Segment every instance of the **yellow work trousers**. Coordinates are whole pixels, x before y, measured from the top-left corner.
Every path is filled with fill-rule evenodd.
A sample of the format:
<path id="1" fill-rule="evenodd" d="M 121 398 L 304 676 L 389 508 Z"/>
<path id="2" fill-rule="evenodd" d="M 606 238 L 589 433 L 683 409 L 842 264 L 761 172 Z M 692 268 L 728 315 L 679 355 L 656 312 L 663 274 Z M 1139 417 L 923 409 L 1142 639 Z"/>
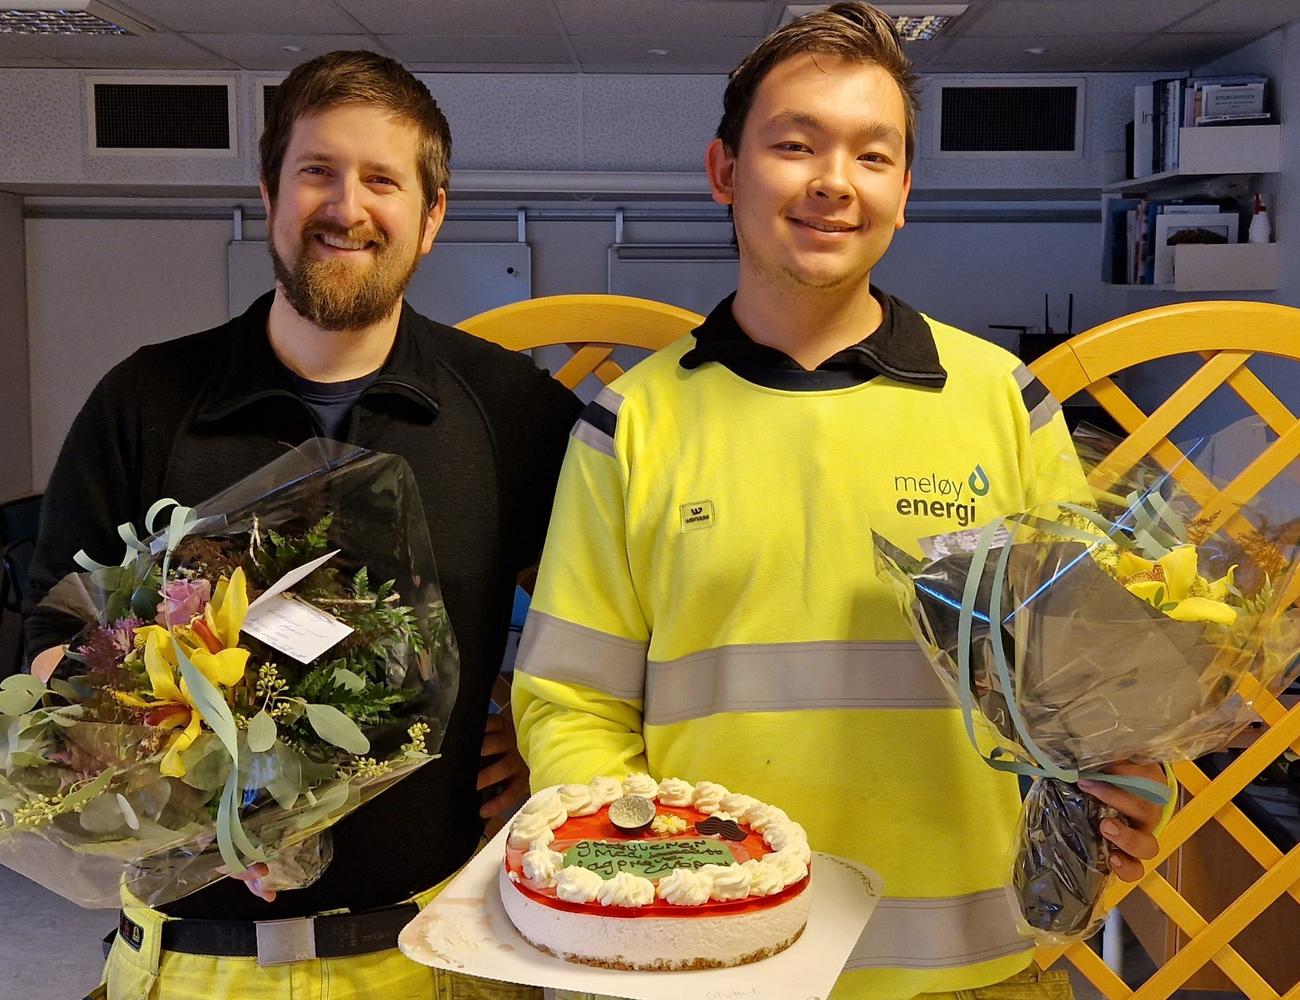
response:
<path id="1" fill-rule="evenodd" d="M 98 994 L 110 1000 L 364 1000 L 407 1000 L 541 1000 L 541 989 L 453 974 L 420 965 L 393 949 L 358 956 L 310 960 L 260 968 L 255 957 L 221 957 L 162 951 L 159 946 L 162 925 L 169 917 L 148 906 L 129 903 L 123 907 L 127 917 L 143 930 L 138 950 L 118 935 L 115 939 L 104 970 L 104 981 Z M 449 879 L 411 899 L 422 909 L 448 883 Z"/>

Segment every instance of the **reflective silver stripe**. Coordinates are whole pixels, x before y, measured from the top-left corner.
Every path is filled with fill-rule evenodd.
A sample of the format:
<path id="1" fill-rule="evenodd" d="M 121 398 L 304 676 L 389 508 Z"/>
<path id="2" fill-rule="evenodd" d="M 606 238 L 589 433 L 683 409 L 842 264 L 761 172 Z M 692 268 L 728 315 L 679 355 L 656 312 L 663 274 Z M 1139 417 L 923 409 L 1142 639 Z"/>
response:
<path id="1" fill-rule="evenodd" d="M 666 725 L 728 711 L 788 711 L 828 708 L 951 708 L 954 703 L 914 642 L 826 642 L 723 646 L 670 661 L 649 663 L 645 683 L 645 724 Z"/>
<path id="2" fill-rule="evenodd" d="M 639 700 L 643 697 L 648 643 L 619 637 L 535 611 L 530 611 L 522 634 L 516 663 L 517 669 L 536 677 L 568 683 L 580 684 L 622 698 Z"/>
<path id="3" fill-rule="evenodd" d="M 960 967 L 1032 950 L 1034 943 L 1018 934 L 1013 907 L 1004 890 L 996 889 L 969 895 L 930 899 L 882 898 L 853 950 L 845 968 L 849 970 L 883 967 L 926 969 Z"/>
<path id="4" fill-rule="evenodd" d="M 618 413 L 624 398 L 607 386 L 602 388 L 595 398 L 583 411 L 571 432 L 573 437 L 614 458 L 614 434 Z"/>
<path id="5" fill-rule="evenodd" d="M 594 401 L 617 416 L 625 398 L 606 385 L 600 391 L 595 398 Z"/>
<path id="6" fill-rule="evenodd" d="M 586 421 L 579 419 L 575 424 L 571 432 L 571 436 L 610 456 L 615 458 L 614 441 L 611 435 L 606 434 Z"/>
<path id="7" fill-rule="evenodd" d="M 1061 409 L 1059 404 L 1046 388 L 1026 366 L 1018 365 L 1012 373 L 1029 410 L 1030 428 L 1031 433 L 1046 425 Z"/>
<path id="8" fill-rule="evenodd" d="M 1046 425 L 1056 414 L 1061 412 L 1061 408 L 1055 397 L 1049 393 L 1030 413 L 1030 429 L 1031 433 Z"/>

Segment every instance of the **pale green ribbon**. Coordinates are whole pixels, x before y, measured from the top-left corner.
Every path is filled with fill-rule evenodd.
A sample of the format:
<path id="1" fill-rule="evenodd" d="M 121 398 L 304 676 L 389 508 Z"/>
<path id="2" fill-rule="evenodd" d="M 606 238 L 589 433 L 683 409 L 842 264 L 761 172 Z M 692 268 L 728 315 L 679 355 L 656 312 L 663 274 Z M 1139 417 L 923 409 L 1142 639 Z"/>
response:
<path id="1" fill-rule="evenodd" d="M 244 872 L 248 862 L 265 860 L 265 853 L 253 843 L 244 829 L 239 814 L 240 796 L 238 730 L 231 709 L 218 689 L 190 660 L 172 635 L 171 639 L 181 673 L 193 703 L 227 752 L 230 758 L 230 771 L 218 805 L 216 821 L 217 843 L 223 860 L 232 872 Z M 165 552 L 162 567 L 162 578 L 164 585 L 168 578 L 172 553 L 198 521 L 194 508 L 183 506 L 173 498 L 164 498 L 154 503 L 146 512 L 145 527 L 151 535 L 155 533 L 158 516 L 168 508 L 172 508 L 168 526 L 164 534 Z M 130 522 L 118 526 L 118 534 L 128 546 L 119 568 L 129 566 L 134 560 L 150 552 L 150 546 L 140 540 Z M 94 561 L 82 549 L 73 558 L 78 565 L 91 572 L 114 568 Z M 164 619 L 170 635 L 172 622 L 164 599 Z"/>
<path id="2" fill-rule="evenodd" d="M 1008 748 L 999 746 L 983 757 L 986 763 L 998 770 L 1036 777 L 1048 777 L 1069 783 L 1085 780 L 1103 782 L 1128 790 L 1152 802 L 1163 805 L 1170 800 L 1172 793 L 1167 784 L 1140 777 L 1066 768 L 1054 764 L 1033 739 L 1016 700 L 1010 669 L 1002 643 L 1003 614 L 1002 601 L 1006 571 L 1013 543 L 1009 540 L 1003 546 L 994 567 L 988 616 L 994 664 L 1014 730 L 1023 748 L 1038 762 L 1038 766 L 1022 761 Z M 971 637 L 975 607 L 981 581 L 994 540 L 1004 520 L 1027 524 L 1031 519 L 1023 514 L 996 520 L 981 530 L 964 587 L 958 625 L 958 695 L 968 738 L 978 751 L 973 719 L 974 708 L 972 690 Z M 1104 530 L 1109 538 L 1124 545 L 1119 527 L 1094 511 L 1072 504 L 1060 504 L 1062 508 L 1081 514 Z M 1100 541 L 1097 537 L 1066 525 L 1052 524 L 1050 530 L 1065 537 L 1073 537 L 1093 546 Z M 1152 504 L 1151 524 L 1170 515 L 1177 516 L 1160 497 L 1159 504 Z M 1148 526 L 1144 532 L 1134 531 L 1138 545 L 1144 547 L 1142 535 L 1152 536 Z M 1130 495 L 1131 509 L 1136 511 L 1142 499 Z"/>

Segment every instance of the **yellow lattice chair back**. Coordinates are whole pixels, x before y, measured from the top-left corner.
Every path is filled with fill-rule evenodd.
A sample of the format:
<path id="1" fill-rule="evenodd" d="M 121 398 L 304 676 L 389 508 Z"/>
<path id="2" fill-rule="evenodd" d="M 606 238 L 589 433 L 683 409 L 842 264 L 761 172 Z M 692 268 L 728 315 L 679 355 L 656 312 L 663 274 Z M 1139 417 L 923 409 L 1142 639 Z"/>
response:
<path id="1" fill-rule="evenodd" d="M 662 302 L 626 296 L 605 294 L 573 294 L 542 297 L 510 304 L 468 318 L 457 325 L 469 333 L 519 352 L 565 344 L 573 355 L 552 374 L 569 389 L 575 389 L 591 374 L 607 385 L 623 373 L 623 369 L 611 356 L 620 345 L 654 352 L 697 327 L 704 318 L 693 312 Z"/>
<path id="2" fill-rule="evenodd" d="M 1235 534 L 1249 529 L 1238 509 L 1280 476 L 1295 476 L 1300 452 L 1300 420 L 1246 364 L 1255 355 L 1271 355 L 1300 362 L 1300 309 L 1254 302 L 1210 301 L 1171 305 L 1122 317 L 1076 336 L 1037 360 L 1030 368 L 1059 401 L 1084 393 L 1111 415 L 1127 435 L 1107 461 L 1117 475 L 1148 455 L 1161 464 L 1197 501 L 1213 527 Z M 1262 691 L 1255 705 L 1263 723 L 1257 739 L 1213 781 L 1193 762 L 1174 766 L 1186 801 L 1160 836 L 1161 852 L 1140 884 L 1112 884 L 1106 900 L 1111 906 L 1137 892 L 1124 909 L 1159 910 L 1170 926 L 1154 975 L 1133 991 L 1085 944 L 1039 951 L 1038 962 L 1046 967 L 1064 956 L 1074 963 L 1107 998 L 1164 999 L 1185 985 L 1238 990 L 1252 1000 L 1300 1000 L 1300 857 L 1300 845 L 1285 853 L 1232 803 L 1233 798 L 1289 747 L 1300 752 L 1300 704 L 1289 709 Z M 1169 439 L 1191 412 L 1226 385 L 1277 438 L 1221 488 Z M 1252 868 L 1248 887 L 1218 913 L 1201 914 L 1189 897 L 1189 859 L 1205 837 L 1224 845 L 1227 835 L 1258 865 L 1258 878 Z M 1188 354 L 1200 367 L 1148 414 L 1121 387 L 1115 376 L 1135 365 Z M 1228 861 L 1223 854 L 1206 858 L 1202 881 L 1213 881 Z M 1300 598 L 1300 578 L 1292 577 L 1290 599 Z M 1155 870 L 1168 860 L 1167 877 Z M 1260 937 L 1275 933 L 1276 946 Z"/>

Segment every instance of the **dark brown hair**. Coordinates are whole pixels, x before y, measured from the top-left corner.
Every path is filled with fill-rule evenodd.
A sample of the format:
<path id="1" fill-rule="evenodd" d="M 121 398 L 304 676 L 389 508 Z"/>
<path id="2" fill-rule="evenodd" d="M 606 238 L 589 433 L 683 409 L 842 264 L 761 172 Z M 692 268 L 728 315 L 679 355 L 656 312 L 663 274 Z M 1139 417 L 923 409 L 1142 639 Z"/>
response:
<path id="1" fill-rule="evenodd" d="M 769 35 L 731 72 L 724 96 L 724 112 L 716 134 L 731 154 L 738 152 L 743 128 L 755 94 L 763 79 L 779 62 L 803 53 L 821 53 L 878 65 L 894 79 L 904 97 L 906 164 L 909 170 L 915 154 L 915 138 L 918 103 L 916 74 L 904 52 L 892 18 L 869 4 L 858 2 L 840 2 L 797 18 Z"/>
<path id="2" fill-rule="evenodd" d="M 449 186 L 451 139 L 448 123 L 428 89 L 396 61 L 369 51 L 333 51 L 300 64 L 277 86 L 260 141 L 260 170 L 272 203 L 278 194 L 279 176 L 293 124 L 301 117 L 333 107 L 352 104 L 371 105 L 387 111 L 418 128 L 417 165 L 426 211 L 436 202 L 438 190 Z"/>

